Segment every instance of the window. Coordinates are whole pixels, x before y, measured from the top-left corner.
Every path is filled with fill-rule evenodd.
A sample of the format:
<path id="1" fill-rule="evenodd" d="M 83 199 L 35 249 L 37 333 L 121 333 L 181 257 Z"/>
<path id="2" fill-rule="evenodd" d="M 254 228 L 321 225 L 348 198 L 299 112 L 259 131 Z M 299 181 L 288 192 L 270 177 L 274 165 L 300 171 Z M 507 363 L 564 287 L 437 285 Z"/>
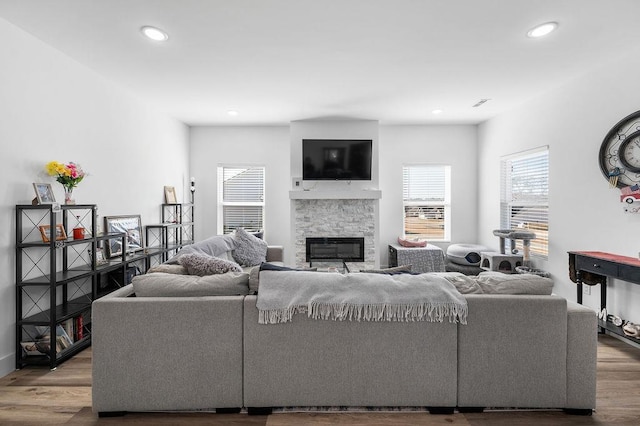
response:
<path id="1" fill-rule="evenodd" d="M 514 229 L 518 228 L 530 230 L 536 234 L 536 239 L 531 241 L 531 254 L 547 258 L 548 252 L 548 147 L 542 148 L 506 157 L 501 160 L 501 229 Z M 522 241 L 517 239 L 516 244 L 518 249 L 522 249 Z M 511 242 L 505 241 L 507 248 Z"/>
<path id="2" fill-rule="evenodd" d="M 265 168 L 253 166 L 218 166 L 218 234 L 225 234 L 230 233 L 238 227 L 242 227 L 250 232 L 255 232 L 263 229 L 264 217 Z"/>
<path id="3" fill-rule="evenodd" d="M 403 197 L 404 219 L 404 234 L 408 237 L 425 239 L 433 241 L 446 241 L 450 239 L 450 166 L 440 165 L 412 165 L 403 167 Z"/>

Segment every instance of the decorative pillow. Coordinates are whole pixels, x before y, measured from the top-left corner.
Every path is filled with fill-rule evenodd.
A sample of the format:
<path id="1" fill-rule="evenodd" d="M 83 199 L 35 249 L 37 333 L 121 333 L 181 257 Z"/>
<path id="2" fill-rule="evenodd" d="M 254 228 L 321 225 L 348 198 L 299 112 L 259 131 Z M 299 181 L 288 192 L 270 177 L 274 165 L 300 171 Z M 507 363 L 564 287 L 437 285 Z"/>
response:
<path id="1" fill-rule="evenodd" d="M 202 254 L 194 253 L 181 256 L 179 260 L 180 264 L 185 267 L 190 275 L 196 275 L 201 276 L 217 274 L 222 274 L 228 272 L 243 272 L 241 267 L 238 264 L 219 258 Z"/>
<path id="2" fill-rule="evenodd" d="M 190 297 L 248 295 L 248 273 L 243 273 L 231 272 L 223 274 L 211 275 L 202 277 L 191 275 L 180 275 L 156 272 L 137 276 L 132 280 L 133 287 L 136 297 Z"/>
<path id="3" fill-rule="evenodd" d="M 267 246 L 266 242 L 250 234 L 242 228 L 237 228 L 235 233 L 236 247 L 232 254 L 237 263 L 244 266 L 251 266 L 258 265 L 266 261 Z"/>
<path id="4" fill-rule="evenodd" d="M 410 273 L 412 268 L 412 265 L 404 265 L 400 266 L 392 267 L 380 269 L 376 269 L 360 270 L 361 273 L 374 273 L 387 274 L 406 273 Z"/>
<path id="5" fill-rule="evenodd" d="M 424 240 L 411 240 L 404 238 L 398 237 L 398 242 L 401 246 L 406 247 L 426 247 L 428 241 Z"/>

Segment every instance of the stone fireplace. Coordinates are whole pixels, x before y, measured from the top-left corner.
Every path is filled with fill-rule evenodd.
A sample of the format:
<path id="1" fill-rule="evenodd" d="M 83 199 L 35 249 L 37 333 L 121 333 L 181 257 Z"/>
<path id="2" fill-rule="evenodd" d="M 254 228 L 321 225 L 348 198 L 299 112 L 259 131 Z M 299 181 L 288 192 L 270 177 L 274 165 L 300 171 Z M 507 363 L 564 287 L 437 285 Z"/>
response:
<path id="1" fill-rule="evenodd" d="M 355 263 L 359 269 L 376 268 L 376 245 L 378 210 L 380 191 L 327 192 L 315 191 L 290 191 L 290 197 L 292 201 L 292 216 L 294 224 L 295 261 L 297 266 L 304 266 L 310 264 L 307 260 L 307 238 L 333 238 L 337 237 L 362 238 L 364 242 L 364 261 Z"/>

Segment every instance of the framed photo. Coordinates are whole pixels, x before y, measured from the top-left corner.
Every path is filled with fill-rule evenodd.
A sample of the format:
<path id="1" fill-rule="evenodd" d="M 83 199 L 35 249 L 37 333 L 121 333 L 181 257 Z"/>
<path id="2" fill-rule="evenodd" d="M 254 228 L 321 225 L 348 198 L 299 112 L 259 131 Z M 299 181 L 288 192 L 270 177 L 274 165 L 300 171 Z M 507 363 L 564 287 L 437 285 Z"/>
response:
<path id="1" fill-rule="evenodd" d="M 122 238 L 112 238 L 107 241 L 106 248 L 106 256 L 110 258 L 122 255 L 124 251 L 129 252 L 134 252 L 143 250 L 143 238 L 141 220 L 141 215 L 133 215 L 129 216 L 104 216 L 105 228 L 106 233 L 126 233 L 125 247 L 122 247 Z"/>
<path id="2" fill-rule="evenodd" d="M 105 258 L 104 253 L 102 249 L 97 249 L 95 258 L 96 266 L 99 266 L 104 265 L 109 263 L 110 262 L 106 259 Z"/>
<path id="3" fill-rule="evenodd" d="M 177 203 L 177 199 L 175 189 L 175 187 L 171 186 L 166 186 L 164 187 L 165 195 L 165 200 L 166 204 L 175 204 Z"/>
<path id="4" fill-rule="evenodd" d="M 51 234 L 50 225 L 40 225 L 39 228 L 43 242 L 51 242 Z M 66 240 L 67 236 L 64 228 L 62 224 L 57 224 L 55 227 L 55 240 Z"/>
<path id="5" fill-rule="evenodd" d="M 36 197 L 38 204 L 55 204 L 56 202 L 51 185 L 47 183 L 33 183 L 34 188 L 36 195 Z"/>

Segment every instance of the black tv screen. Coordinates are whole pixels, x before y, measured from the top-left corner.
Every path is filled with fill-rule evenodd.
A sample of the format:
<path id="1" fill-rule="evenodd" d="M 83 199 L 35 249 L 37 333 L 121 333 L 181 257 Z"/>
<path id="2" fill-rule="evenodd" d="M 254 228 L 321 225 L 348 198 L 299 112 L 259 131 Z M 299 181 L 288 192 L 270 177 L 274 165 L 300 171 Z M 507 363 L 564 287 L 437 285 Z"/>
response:
<path id="1" fill-rule="evenodd" d="M 303 169 L 303 180 L 371 180 L 372 156 L 372 140 L 320 139 L 302 139 Z"/>

